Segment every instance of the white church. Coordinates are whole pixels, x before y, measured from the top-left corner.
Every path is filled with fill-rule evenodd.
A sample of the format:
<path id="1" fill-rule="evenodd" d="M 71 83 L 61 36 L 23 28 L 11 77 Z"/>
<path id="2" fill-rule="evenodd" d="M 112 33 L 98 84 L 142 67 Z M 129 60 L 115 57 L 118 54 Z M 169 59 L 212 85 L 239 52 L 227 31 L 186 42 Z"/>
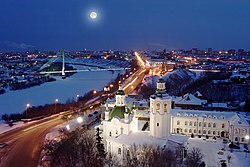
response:
<path id="1" fill-rule="evenodd" d="M 126 94 L 120 86 L 116 95 L 115 104 L 111 109 L 108 103 L 106 103 L 105 117 L 102 123 L 103 125 L 103 135 L 107 151 L 108 152 L 121 157 L 129 153 L 129 148 L 133 145 L 141 145 L 145 144 L 158 146 L 163 148 L 169 145 L 169 142 L 176 142 L 184 145 L 189 136 L 193 135 L 197 136 L 220 137 L 229 139 L 229 141 L 243 143 L 250 142 L 245 140 L 245 136 L 249 135 L 250 129 L 249 123 L 243 115 L 238 114 L 235 112 L 219 112 L 213 111 L 195 110 L 173 109 L 172 106 L 172 98 L 166 92 L 164 79 L 160 78 L 157 83 L 157 87 L 155 94 L 151 95 L 150 100 L 149 107 L 143 111 L 139 110 L 133 109 L 126 104 Z M 141 128 L 143 124 L 145 128 Z"/>

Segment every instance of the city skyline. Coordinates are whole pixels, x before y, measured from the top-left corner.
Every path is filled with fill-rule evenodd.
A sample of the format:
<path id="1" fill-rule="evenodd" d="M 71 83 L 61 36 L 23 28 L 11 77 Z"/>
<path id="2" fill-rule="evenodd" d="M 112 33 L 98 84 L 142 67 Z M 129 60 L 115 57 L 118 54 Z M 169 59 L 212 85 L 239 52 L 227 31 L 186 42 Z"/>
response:
<path id="1" fill-rule="evenodd" d="M 160 0 L 156 2 L 152 2 L 148 0 L 139 0 L 135 2 L 131 0 L 118 2 L 113 0 L 103 1 L 92 0 L 84 1 L 77 0 L 73 1 L 49 1 L 47 0 L 40 2 L 28 0 L 21 1 L 11 0 L 2 2 L 0 9 L 1 32 L 0 51 L 52 50 L 57 50 L 64 47 L 69 50 L 94 49 L 120 49 L 124 50 L 143 49 L 184 49 L 191 48 L 238 49 L 242 48 L 250 51 L 249 43 L 250 41 L 250 23 L 248 19 L 250 16 L 250 2 L 246 0 L 238 2 L 231 0 L 226 0 L 203 2 L 197 0 L 189 1 L 168 1 Z M 90 19 L 89 15 L 91 11 L 96 11 L 97 15 L 97 20 Z"/>

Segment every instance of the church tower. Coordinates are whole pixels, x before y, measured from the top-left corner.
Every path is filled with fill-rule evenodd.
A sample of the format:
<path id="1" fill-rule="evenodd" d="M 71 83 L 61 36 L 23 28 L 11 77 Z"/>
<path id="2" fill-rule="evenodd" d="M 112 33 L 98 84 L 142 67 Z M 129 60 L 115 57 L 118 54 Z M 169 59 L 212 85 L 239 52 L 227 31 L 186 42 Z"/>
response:
<path id="1" fill-rule="evenodd" d="M 165 138 L 169 136 L 170 135 L 171 123 L 171 98 L 166 92 L 166 88 L 164 79 L 161 76 L 160 78 L 157 82 L 157 88 L 155 94 L 151 95 L 150 100 L 150 135 L 157 138 Z"/>
<path id="2" fill-rule="evenodd" d="M 125 100 L 126 96 L 125 98 L 125 93 L 120 84 L 119 87 L 119 88 L 116 94 L 116 106 L 125 106 L 126 104 Z"/>

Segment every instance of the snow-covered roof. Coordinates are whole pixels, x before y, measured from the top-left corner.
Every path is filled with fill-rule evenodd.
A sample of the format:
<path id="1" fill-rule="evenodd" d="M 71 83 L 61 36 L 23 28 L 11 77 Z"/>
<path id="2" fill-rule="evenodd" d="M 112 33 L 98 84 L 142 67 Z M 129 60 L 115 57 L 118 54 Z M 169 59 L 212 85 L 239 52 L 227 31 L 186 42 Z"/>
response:
<path id="1" fill-rule="evenodd" d="M 174 100 L 176 104 L 182 104 L 197 105 L 201 105 L 205 103 L 207 103 L 207 101 L 205 100 L 200 99 L 191 94 L 187 93 L 189 94 L 185 94 L 183 97 L 175 98 Z"/>
<path id="2" fill-rule="evenodd" d="M 185 117 L 202 117 L 214 119 L 223 119 L 230 120 L 233 116 L 237 114 L 238 113 L 232 112 L 228 112 L 216 111 L 212 111 L 196 110 L 192 110 L 176 109 L 172 109 L 171 113 L 172 113 L 173 116 L 178 117 L 178 116 Z"/>
<path id="3" fill-rule="evenodd" d="M 130 146 L 135 144 L 136 145 L 145 145 L 143 144 L 152 145 L 161 146 L 161 147 L 165 145 L 167 140 L 165 139 L 156 138 L 152 137 L 148 131 L 141 131 L 137 132 L 133 132 L 128 135 L 122 134 L 116 137 L 116 136 L 111 137 L 107 138 L 107 142 L 119 143 L 121 144 L 130 145 Z"/>
<path id="4" fill-rule="evenodd" d="M 235 114 L 231 119 L 230 121 L 232 125 L 234 125 L 238 126 L 236 125 L 241 126 L 249 126 L 249 124 L 245 118 L 244 119 L 243 115 L 237 114 Z"/>
<path id="5" fill-rule="evenodd" d="M 207 105 L 209 106 L 207 107 L 221 108 L 229 108 L 227 103 L 212 103 Z"/>

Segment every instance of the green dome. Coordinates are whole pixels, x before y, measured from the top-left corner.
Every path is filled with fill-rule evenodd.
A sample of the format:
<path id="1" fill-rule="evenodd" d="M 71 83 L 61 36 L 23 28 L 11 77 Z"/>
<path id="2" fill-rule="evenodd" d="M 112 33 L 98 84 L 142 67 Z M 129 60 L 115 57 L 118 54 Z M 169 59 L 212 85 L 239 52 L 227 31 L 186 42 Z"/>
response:
<path id="1" fill-rule="evenodd" d="M 124 118 L 124 113 L 128 113 L 126 111 L 126 107 L 124 106 L 115 106 L 113 110 L 112 110 L 110 115 L 111 119 L 116 116 L 118 116 L 120 118 Z M 129 110 L 127 108 L 127 110 L 129 114 Z"/>

